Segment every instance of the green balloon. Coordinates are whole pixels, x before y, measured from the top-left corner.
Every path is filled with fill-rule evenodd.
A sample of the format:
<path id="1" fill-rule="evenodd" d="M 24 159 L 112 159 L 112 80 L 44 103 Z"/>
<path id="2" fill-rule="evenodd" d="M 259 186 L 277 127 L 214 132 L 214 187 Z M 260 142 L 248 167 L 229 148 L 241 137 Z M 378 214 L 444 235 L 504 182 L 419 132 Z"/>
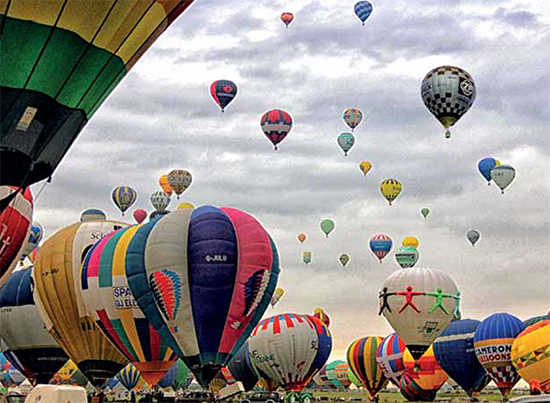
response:
<path id="1" fill-rule="evenodd" d="M 424 218 L 425 218 L 429 215 L 430 211 L 428 208 L 422 208 L 421 212 Z"/>
<path id="2" fill-rule="evenodd" d="M 339 260 L 343 267 L 345 267 L 349 261 L 350 260 L 350 256 L 347 254 L 342 254 L 339 256 Z"/>
<path id="3" fill-rule="evenodd" d="M 329 219 L 324 219 L 321 223 L 320 228 L 321 226 L 321 229 L 325 234 L 328 238 L 329 233 L 332 232 L 335 226 L 335 222 Z"/>
<path id="4" fill-rule="evenodd" d="M 412 268 L 418 261 L 420 256 L 418 250 L 413 247 L 401 247 L 395 252 L 395 257 L 396 261 L 400 267 L 404 269 L 407 268 Z"/>

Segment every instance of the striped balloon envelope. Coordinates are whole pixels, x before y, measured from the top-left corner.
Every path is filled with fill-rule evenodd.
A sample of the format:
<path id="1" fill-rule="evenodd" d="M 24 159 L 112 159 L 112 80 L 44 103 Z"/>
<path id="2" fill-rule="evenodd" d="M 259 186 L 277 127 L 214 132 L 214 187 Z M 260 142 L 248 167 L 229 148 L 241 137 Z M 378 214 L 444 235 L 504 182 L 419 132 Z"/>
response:
<path id="1" fill-rule="evenodd" d="M 117 85 L 155 41 L 194 0 L 134 0 L 112 1 L 50 0 L 44 1 L 11 0 L 0 7 L 2 26 L 0 33 L 0 58 L 3 62 L 0 77 L 0 101 L 2 118 L 0 152 L 0 184 L 25 187 L 50 176 L 85 125 Z M 149 101 L 142 99 L 144 105 Z"/>
<path id="2" fill-rule="evenodd" d="M 210 91 L 211 95 L 214 100 L 220 107 L 222 112 L 224 112 L 225 107 L 231 102 L 233 101 L 237 94 L 238 89 L 235 83 L 229 80 L 217 80 L 212 83 L 210 87 Z"/>
<path id="3" fill-rule="evenodd" d="M 370 336 L 354 340 L 347 349 L 347 360 L 350 367 L 355 376 L 359 379 L 370 394 L 374 398 L 379 391 L 385 387 L 388 381 L 383 372 L 377 363 L 377 351 L 384 338 L 377 336 Z"/>
<path id="4" fill-rule="evenodd" d="M 325 366 L 326 370 L 326 375 L 330 382 L 332 382 L 335 387 L 342 390 L 344 387 L 337 378 L 336 373 L 336 367 L 341 364 L 345 364 L 344 362 L 340 360 L 336 360 L 329 363 Z"/>
<path id="5" fill-rule="evenodd" d="M 437 390 L 424 390 L 418 385 L 410 374 L 404 373 L 402 377 L 400 378 L 399 387 L 401 393 L 407 400 L 412 402 L 423 401 L 431 402 L 435 400 Z"/>
<path id="6" fill-rule="evenodd" d="M 158 382 L 158 386 L 165 388 L 170 387 L 175 391 L 188 388 L 191 383 L 193 379 L 193 375 L 189 369 L 182 360 L 178 359 L 176 362 L 169 370 L 162 379 Z"/>
<path id="7" fill-rule="evenodd" d="M 384 258 L 391 250 L 393 244 L 392 239 L 388 236 L 384 234 L 377 234 L 372 237 L 369 243 L 370 248 L 374 255 L 378 258 L 381 264 Z"/>
<path id="8" fill-rule="evenodd" d="M 511 362 L 511 353 L 513 341 L 524 328 L 524 326 L 520 319 L 512 315 L 505 313 L 497 313 L 485 318 L 475 331 L 474 340 L 475 353 L 479 361 L 488 373 L 499 389 L 503 396 L 507 396 L 515 384 L 519 381 L 520 377 Z"/>
<path id="9" fill-rule="evenodd" d="M 481 322 L 476 320 L 465 319 L 461 320 L 452 321 L 435 341 L 433 345 L 434 352 L 436 359 L 439 364 L 452 379 L 470 396 L 477 394 L 490 382 L 490 378 L 479 362 L 475 354 L 474 347 L 474 335 L 477 328 Z"/>
<path id="10" fill-rule="evenodd" d="M 206 386 L 242 345 L 258 322 L 268 306 L 276 286 L 279 270 L 278 254 L 274 243 L 267 232 L 256 219 L 244 212 L 230 208 L 218 208 L 211 206 L 203 206 L 193 209 L 179 209 L 139 227 L 129 242 L 125 255 L 126 274 L 131 292 L 139 307 L 163 339 L 190 368 L 201 385 Z"/>
<path id="11" fill-rule="evenodd" d="M 17 193 L 15 198 L 12 193 L 18 192 L 18 188 L 7 186 L 0 186 L 0 200 L 9 197 L 14 197 L 9 204 L 1 213 L 0 218 L 0 286 L 6 281 L 9 274 L 17 264 L 19 260 L 27 241 L 32 220 L 33 208 L 33 199 L 29 187 L 22 193 Z"/>
<path id="12" fill-rule="evenodd" d="M 328 358 L 332 349 L 332 338 L 328 328 L 313 316 L 290 313 L 286 313 L 262 320 L 255 328 L 249 340 L 250 357 L 253 366 L 259 375 L 270 384 L 278 384 L 286 391 L 301 391 L 323 366 Z"/>
<path id="13" fill-rule="evenodd" d="M 123 368 L 116 376 L 117 380 L 129 391 L 136 387 L 140 380 L 140 372 L 133 364 L 129 364 Z"/>
<path id="14" fill-rule="evenodd" d="M 448 376 L 437 362 L 433 350 L 433 346 L 430 346 L 421 357 L 415 360 L 409 351 L 406 350 L 403 357 L 403 361 L 405 366 L 405 375 L 407 375 L 421 388 L 425 391 L 435 391 L 439 390 L 447 380 Z"/>
<path id="15" fill-rule="evenodd" d="M 335 373 L 337 381 L 345 388 L 349 388 L 351 384 L 351 380 L 350 380 L 348 375 L 349 371 L 349 366 L 347 363 L 343 362 L 335 366 Z"/>
<path id="16" fill-rule="evenodd" d="M 262 117 L 260 123 L 264 133 L 274 146 L 275 151 L 278 149 L 278 145 L 288 134 L 292 130 L 293 121 L 291 115 L 283 110 L 274 109 L 265 113 Z"/>
<path id="17" fill-rule="evenodd" d="M 537 380 L 540 384 L 540 389 L 546 393 L 550 393 L 550 320 L 546 319 L 538 322 L 528 327 L 519 334 L 513 342 L 511 354 L 512 363 L 521 377 L 528 383 Z"/>
<path id="18" fill-rule="evenodd" d="M 377 363 L 386 377 L 395 385 L 399 387 L 399 381 L 405 370 L 403 359 L 403 356 L 406 349 L 405 343 L 397 333 L 393 333 L 383 339 L 377 351 L 376 359 Z"/>
<path id="19" fill-rule="evenodd" d="M 137 191 L 133 188 L 129 186 L 119 186 L 112 190 L 112 199 L 114 203 L 117 207 L 121 211 L 122 215 L 134 204 L 137 198 Z"/>
<path id="20" fill-rule="evenodd" d="M 95 244 L 87 255 L 82 267 L 81 276 L 82 298 L 85 307 L 103 333 L 120 352 L 138 369 L 145 380 L 151 387 L 159 381 L 176 361 L 176 356 L 145 316 L 137 304 L 129 288 L 126 273 L 126 254 L 128 246 L 140 226 L 136 225 L 111 233 Z"/>

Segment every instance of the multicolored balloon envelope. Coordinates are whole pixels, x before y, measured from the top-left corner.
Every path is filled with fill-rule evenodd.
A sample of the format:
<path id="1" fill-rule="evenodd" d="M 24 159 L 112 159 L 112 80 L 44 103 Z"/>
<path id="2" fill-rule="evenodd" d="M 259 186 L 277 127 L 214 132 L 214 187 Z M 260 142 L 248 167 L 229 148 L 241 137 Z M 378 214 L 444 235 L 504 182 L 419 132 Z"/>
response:
<path id="1" fill-rule="evenodd" d="M 133 388 L 137 386 L 140 380 L 140 372 L 133 364 L 129 364 L 123 368 L 116 376 L 119 382 L 129 391 L 133 389 Z"/>
<path id="2" fill-rule="evenodd" d="M 33 273 L 34 285 L 34 300 L 48 331 L 94 386 L 100 386 L 119 372 L 128 362 L 102 333 L 84 307 L 81 292 L 80 269 L 86 255 L 96 242 L 112 232 L 129 225 L 121 222 L 100 220 L 79 222 L 61 229 L 44 242 L 37 257 Z"/>
<path id="3" fill-rule="evenodd" d="M 282 288 L 278 287 L 274 292 L 274 293 L 271 299 L 270 304 L 272 308 L 276 305 L 283 296 L 285 294 L 285 290 Z"/>
<path id="4" fill-rule="evenodd" d="M 223 113 L 228 104 L 232 102 L 236 96 L 238 91 L 237 86 L 235 83 L 229 80 L 217 80 L 212 83 L 210 87 L 210 91 L 211 95 L 214 100 L 220 107 Z"/>
<path id="5" fill-rule="evenodd" d="M 181 194 L 191 185 L 193 179 L 191 173 L 186 170 L 180 169 L 175 169 L 170 172 L 167 176 L 168 183 L 171 188 L 176 194 L 179 200 Z"/>
<path id="6" fill-rule="evenodd" d="M 340 147 L 344 153 L 345 156 L 347 156 L 348 151 L 352 148 L 355 143 L 355 138 L 353 134 L 351 133 L 342 133 L 337 137 L 337 142 Z"/>
<path id="7" fill-rule="evenodd" d="M 265 113 L 262 117 L 260 123 L 263 132 L 273 145 L 275 150 L 278 150 L 278 145 L 288 134 L 292 130 L 293 121 L 291 115 L 283 110 L 274 109 Z"/>
<path id="8" fill-rule="evenodd" d="M 380 186 L 380 191 L 383 196 L 388 202 L 390 207 L 394 201 L 398 198 L 402 190 L 402 185 L 400 181 L 396 179 L 391 179 L 391 178 L 383 181 Z"/>
<path id="9" fill-rule="evenodd" d="M 362 112 L 358 109 L 349 108 L 344 111 L 343 118 L 344 122 L 349 126 L 352 131 L 361 123 L 363 117 Z"/>
<path id="10" fill-rule="evenodd" d="M 393 273 L 384 281 L 379 292 L 380 308 L 379 313 L 384 315 L 392 327 L 403 339 L 413 357 L 418 360 L 451 321 L 455 312 L 459 310 L 460 294 L 455 283 L 446 273 L 428 268 L 411 268 L 406 270 L 400 270 Z"/>
<path id="11" fill-rule="evenodd" d="M 350 368 L 348 364 L 344 362 L 342 362 L 337 365 L 336 366 L 334 370 L 336 378 L 336 379 L 344 388 L 348 388 L 351 384 L 351 381 L 349 377 L 349 372 Z"/>
<path id="12" fill-rule="evenodd" d="M 129 288 L 127 278 L 126 255 L 129 244 L 140 227 L 136 225 L 113 232 L 96 243 L 88 253 L 82 265 L 81 276 L 81 284 L 82 300 L 85 308 L 96 324 L 110 341 L 141 374 L 144 379 L 150 386 L 154 386 L 165 374 L 176 361 L 176 356 L 154 328 L 138 306 Z"/>
<path id="13" fill-rule="evenodd" d="M 420 256 L 417 249 L 409 246 L 410 247 L 401 247 L 396 251 L 395 255 L 395 259 L 399 266 L 404 269 L 414 267 L 418 261 Z"/>
<path id="14" fill-rule="evenodd" d="M 315 308 L 314 311 L 313 316 L 319 320 L 328 327 L 330 327 L 330 322 L 331 324 L 330 318 L 326 312 L 321 308 Z"/>
<path id="15" fill-rule="evenodd" d="M 335 226 L 335 222 L 333 220 L 329 219 L 323 219 L 320 224 L 320 227 L 323 233 L 328 237 L 330 233 L 334 230 Z"/>
<path id="16" fill-rule="evenodd" d="M 279 270 L 277 250 L 269 235 L 256 219 L 244 212 L 231 208 L 218 208 L 211 206 L 204 206 L 194 209 L 179 209 L 139 227 L 128 240 L 124 259 L 129 287 L 139 307 L 167 345 L 188 365 L 201 385 L 206 386 L 242 345 L 267 308 L 276 287 Z"/>
<path id="17" fill-rule="evenodd" d="M 109 1 L 54 0 L 30 2 L 25 0 L 12 0 L 2 6 L 0 12 L 3 27 L 0 33 L 0 57 L 4 74 L 0 74 L 0 113 L 2 117 L 0 153 L 0 185 L 27 186 L 51 176 L 59 163 L 85 125 L 117 85 L 153 43 L 194 0 L 152 1 L 130 0 L 113 2 Z"/>
<path id="18" fill-rule="evenodd" d="M 311 379 L 325 364 L 330 354 L 332 347 L 332 338 L 327 327 L 314 317 L 307 315 L 289 313 L 276 316 L 262 320 L 254 330 L 249 340 L 250 357 L 253 366 L 259 375 L 271 383 L 278 383 L 286 391 L 300 391 L 308 384 Z"/>
<path id="19" fill-rule="evenodd" d="M 405 371 L 403 356 L 406 349 L 406 345 L 397 333 L 393 333 L 382 340 L 377 352 L 376 361 L 386 378 L 388 378 L 395 385 L 399 387 L 399 382 L 401 377 Z"/>
<path id="20" fill-rule="evenodd" d="M 33 199 L 29 187 L 23 193 L 19 193 L 18 188 L 7 186 L 0 186 L 0 200 L 5 200 L 12 199 L 4 210 L 0 210 L 0 241 L 2 245 L 0 249 L 0 286 L 6 281 L 9 274 L 18 263 L 28 238 L 28 234 L 32 220 L 33 208 Z"/>
<path id="21" fill-rule="evenodd" d="M 512 166 L 508 165 L 497 165 L 491 169 L 491 178 L 500 189 L 502 194 L 504 194 L 504 190 L 510 185 L 515 178 L 516 174 L 515 170 Z"/>
<path id="22" fill-rule="evenodd" d="M 377 234 L 372 237 L 369 242 L 369 246 L 374 255 L 378 258 L 381 264 L 384 258 L 391 250 L 393 244 L 392 239 L 388 236 L 384 234 Z"/>
<path id="23" fill-rule="evenodd" d="M 421 97 L 426 107 L 442 125 L 446 129 L 445 134 L 445 138 L 450 138 L 451 134 L 449 128 L 455 124 L 469 109 L 472 105 L 476 96 L 476 89 L 474 81 L 468 72 L 458 67 L 452 66 L 440 66 L 430 71 L 424 78 L 421 85 Z"/>
<path id="24" fill-rule="evenodd" d="M 409 376 L 417 385 L 425 391 L 435 391 L 439 390 L 447 380 L 448 376 L 437 362 L 433 350 L 433 346 L 430 346 L 421 357 L 415 360 L 409 351 L 406 350 L 403 357 L 403 361 L 405 366 L 405 376 Z"/>
<path id="25" fill-rule="evenodd" d="M 117 207 L 121 211 L 122 215 L 134 204 L 137 198 L 137 191 L 133 188 L 129 186 L 119 186 L 112 190 L 112 198 L 113 202 Z"/>
<path id="26" fill-rule="evenodd" d="M 535 380 L 539 381 L 541 390 L 546 393 L 550 393 L 550 319 L 546 319 L 538 322 L 528 327 L 519 334 L 513 342 L 511 354 L 512 363 L 521 377 L 529 383 Z"/>
<path id="27" fill-rule="evenodd" d="M 294 16 L 292 13 L 288 12 L 283 12 L 280 17 L 282 21 L 288 29 L 289 24 L 293 21 L 294 17 Z"/>
<path id="28" fill-rule="evenodd" d="M 497 313 L 485 318 L 475 331 L 474 340 L 475 353 L 479 361 L 488 373 L 499 389 L 503 396 L 507 396 L 515 384 L 519 381 L 520 377 L 516 371 L 512 364 L 511 357 L 512 344 L 514 340 L 523 330 L 524 326 L 521 320 L 512 315 L 505 313 Z"/>
<path id="29" fill-rule="evenodd" d="M 336 369 L 338 365 L 344 364 L 348 365 L 343 361 L 339 360 L 335 360 L 325 365 L 327 378 L 328 378 L 331 383 L 338 389 L 342 390 L 345 388 L 344 387 L 337 378 L 336 373 Z"/>
<path id="30" fill-rule="evenodd" d="M 182 360 L 178 359 L 172 366 L 165 375 L 158 383 L 158 386 L 165 388 L 170 387 L 174 390 L 187 389 L 191 383 L 193 379 L 192 373 Z"/>
<path id="31" fill-rule="evenodd" d="M 430 402 L 434 401 L 436 396 L 437 390 L 424 390 L 418 385 L 410 374 L 404 373 L 400 379 L 399 386 L 400 391 L 403 397 L 405 397 L 408 401 L 415 402 L 421 401 L 426 402 Z"/>
<path id="32" fill-rule="evenodd" d="M 471 397 L 480 392 L 490 382 L 490 378 L 479 362 L 475 354 L 474 347 L 474 334 L 476 330 L 481 322 L 476 320 L 466 319 L 460 320 L 452 321 L 435 341 L 433 345 L 434 352 L 437 362 L 450 377 Z"/>
<path id="33" fill-rule="evenodd" d="M 68 357 L 63 350 L 46 330 L 35 305 L 32 292 L 31 281 L 32 267 L 14 271 L 0 290 L 0 339 L 4 340 L 8 348 L 4 355 L 17 366 L 29 380 L 34 385 L 38 383 L 47 384 L 68 359 Z"/>
<path id="34" fill-rule="evenodd" d="M 350 367 L 355 376 L 359 379 L 370 394 L 374 398 L 379 391 L 385 387 L 388 381 L 383 372 L 377 363 L 377 352 L 384 338 L 376 336 L 370 336 L 354 340 L 347 349 L 347 360 Z"/>
<path id="35" fill-rule="evenodd" d="M 228 364 L 228 367 L 236 380 L 241 382 L 246 391 L 252 390 L 257 383 L 259 379 L 258 375 L 255 372 L 250 359 L 249 346 L 247 341 L 237 352 L 233 357 Z"/>
<path id="36" fill-rule="evenodd" d="M 312 252 L 310 251 L 304 251 L 302 255 L 302 259 L 304 264 L 308 264 L 311 263 L 312 257 Z"/>
<path id="37" fill-rule="evenodd" d="M 23 248 L 20 260 L 22 263 L 26 257 L 35 249 L 37 248 L 39 244 L 43 237 L 44 231 L 42 226 L 39 222 L 34 221 L 31 226 L 27 240 Z"/>

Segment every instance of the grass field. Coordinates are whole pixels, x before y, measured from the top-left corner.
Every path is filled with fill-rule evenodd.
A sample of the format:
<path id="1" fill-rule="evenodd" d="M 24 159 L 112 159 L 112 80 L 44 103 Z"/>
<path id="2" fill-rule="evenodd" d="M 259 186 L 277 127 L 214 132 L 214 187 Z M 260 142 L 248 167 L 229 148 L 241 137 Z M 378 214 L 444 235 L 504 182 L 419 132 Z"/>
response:
<path id="1" fill-rule="evenodd" d="M 340 392 L 336 391 L 334 392 L 314 392 L 314 397 L 324 397 L 334 401 L 339 401 L 343 397 L 346 401 L 350 398 L 361 398 L 365 401 L 367 395 L 365 391 L 356 391 Z M 469 398 L 464 392 L 439 392 L 436 397 L 436 401 L 442 402 L 446 401 L 461 402 L 469 402 Z M 394 392 L 382 392 L 378 394 L 380 403 L 403 402 L 408 402 L 398 391 Z M 489 401 L 502 401 L 502 396 L 497 390 L 493 393 L 483 393 L 478 398 L 480 402 Z M 512 391 L 509 397 L 510 398 L 516 397 L 521 395 Z"/>

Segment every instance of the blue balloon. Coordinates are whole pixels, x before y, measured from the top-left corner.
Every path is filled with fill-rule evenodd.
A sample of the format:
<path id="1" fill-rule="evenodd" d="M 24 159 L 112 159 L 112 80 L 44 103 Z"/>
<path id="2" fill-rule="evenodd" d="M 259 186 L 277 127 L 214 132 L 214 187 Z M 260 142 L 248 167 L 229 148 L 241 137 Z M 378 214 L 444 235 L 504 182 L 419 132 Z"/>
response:
<path id="1" fill-rule="evenodd" d="M 138 383 L 140 378 L 140 374 L 136 367 L 131 364 L 129 364 L 121 370 L 116 376 L 119 382 L 129 391 L 133 389 Z"/>
<path id="2" fill-rule="evenodd" d="M 355 13 L 360 20 L 361 20 L 363 25 L 367 18 L 371 15 L 373 8 L 372 4 L 368 1 L 360 1 L 355 4 L 354 9 Z"/>
<path id="3" fill-rule="evenodd" d="M 488 184 L 490 184 L 491 178 L 491 172 L 492 168 L 496 166 L 496 161 L 494 158 L 490 157 L 485 157 L 487 158 L 484 158 L 478 162 L 478 169 L 481 174 L 488 182 Z"/>
<path id="4" fill-rule="evenodd" d="M 245 343 L 234 356 L 229 363 L 228 367 L 231 373 L 234 377 L 236 381 L 240 381 L 246 391 L 252 390 L 258 381 L 259 379 L 251 364 L 248 343 Z"/>
<path id="5" fill-rule="evenodd" d="M 434 341 L 434 354 L 437 361 L 446 373 L 471 397 L 473 393 L 481 391 L 490 382 L 490 378 L 479 362 L 475 354 L 473 340 L 475 331 L 481 322 L 476 320 L 465 319 L 451 322 L 439 337 Z"/>

